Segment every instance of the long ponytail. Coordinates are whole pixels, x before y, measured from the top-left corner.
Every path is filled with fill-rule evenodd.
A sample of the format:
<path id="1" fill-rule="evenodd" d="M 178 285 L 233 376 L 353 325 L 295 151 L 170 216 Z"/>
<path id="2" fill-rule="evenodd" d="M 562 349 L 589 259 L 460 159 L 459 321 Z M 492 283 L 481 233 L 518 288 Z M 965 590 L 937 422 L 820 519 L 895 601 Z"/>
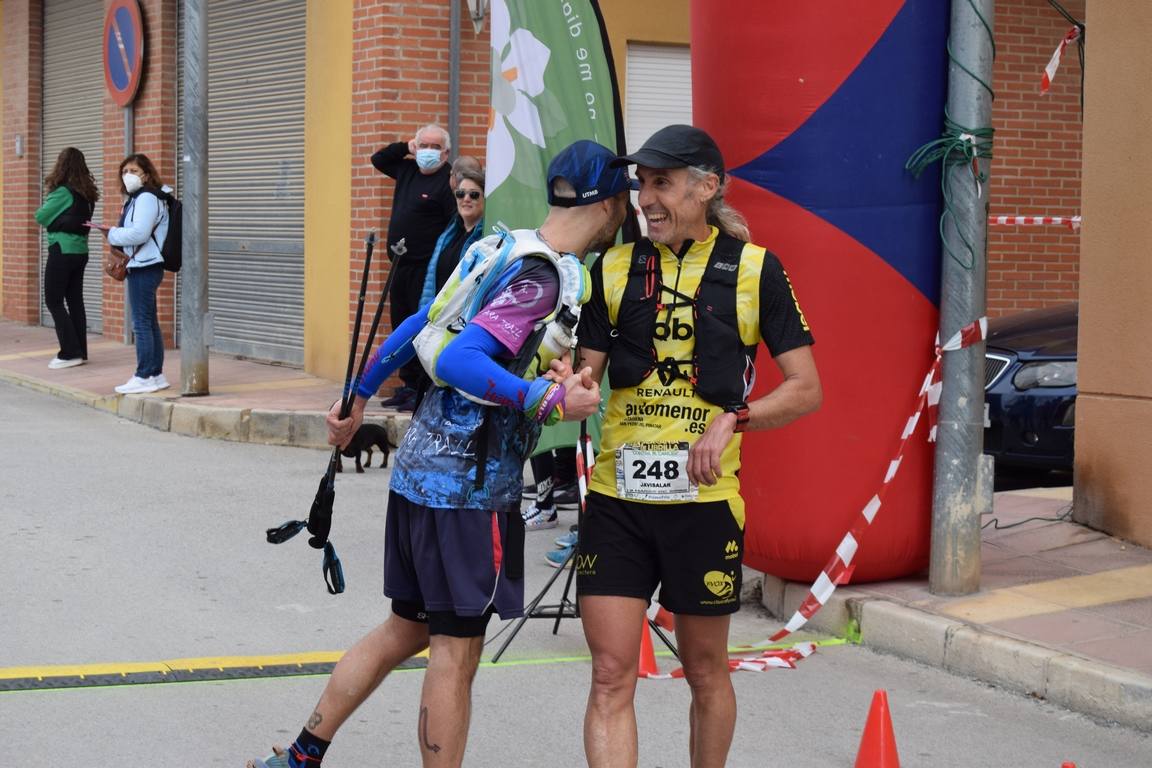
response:
<path id="1" fill-rule="evenodd" d="M 745 242 L 750 242 L 751 238 L 749 227 L 747 221 L 741 213 L 724 201 L 724 197 L 729 181 L 725 178 L 720 181 L 716 194 L 709 200 L 706 218 L 708 224 L 715 226 L 723 233 Z M 697 183 L 704 181 L 709 175 L 718 175 L 716 171 L 701 167 L 689 167 L 690 174 Z"/>

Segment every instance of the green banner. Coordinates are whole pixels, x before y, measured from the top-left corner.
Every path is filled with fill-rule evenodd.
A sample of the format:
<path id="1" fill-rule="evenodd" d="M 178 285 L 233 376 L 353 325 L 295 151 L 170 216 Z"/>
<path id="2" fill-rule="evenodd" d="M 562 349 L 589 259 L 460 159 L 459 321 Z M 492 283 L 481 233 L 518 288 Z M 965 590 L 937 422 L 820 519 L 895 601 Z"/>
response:
<path id="1" fill-rule="evenodd" d="M 618 151 L 622 146 L 622 124 L 611 54 L 596 0 L 492 0 L 490 10 L 491 38 L 491 98 L 490 125 L 487 137 L 485 223 L 490 232 L 496 226 L 506 229 L 538 227 L 547 213 L 546 170 L 551 159 L 562 149 L 577 139 L 591 139 Z"/>

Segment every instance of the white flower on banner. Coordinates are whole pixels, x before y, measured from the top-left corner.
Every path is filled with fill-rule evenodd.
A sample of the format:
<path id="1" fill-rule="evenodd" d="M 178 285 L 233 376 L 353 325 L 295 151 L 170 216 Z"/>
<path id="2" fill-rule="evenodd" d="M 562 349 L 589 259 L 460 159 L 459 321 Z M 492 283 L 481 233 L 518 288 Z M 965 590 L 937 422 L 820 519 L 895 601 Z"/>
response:
<path id="1" fill-rule="evenodd" d="M 486 179 L 489 195 L 509 177 L 515 161 L 515 147 L 510 128 L 543 149 L 545 143 L 539 111 L 531 99 L 544 92 L 544 74 L 552 52 L 528 30 L 523 28 L 512 30 L 509 12 L 505 0 L 494 0 L 491 6 L 492 90 L 489 120 Z"/>

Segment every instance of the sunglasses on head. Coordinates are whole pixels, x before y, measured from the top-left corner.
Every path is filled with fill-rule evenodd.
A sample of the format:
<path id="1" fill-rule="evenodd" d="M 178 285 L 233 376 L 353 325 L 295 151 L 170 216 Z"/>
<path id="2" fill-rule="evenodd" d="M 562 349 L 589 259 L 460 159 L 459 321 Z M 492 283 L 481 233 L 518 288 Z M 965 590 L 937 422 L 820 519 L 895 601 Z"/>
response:
<path id="1" fill-rule="evenodd" d="M 473 201 L 477 200 L 481 197 L 483 193 L 477 190 L 465 190 L 457 189 L 454 194 L 457 199 L 463 199 L 466 195 Z"/>

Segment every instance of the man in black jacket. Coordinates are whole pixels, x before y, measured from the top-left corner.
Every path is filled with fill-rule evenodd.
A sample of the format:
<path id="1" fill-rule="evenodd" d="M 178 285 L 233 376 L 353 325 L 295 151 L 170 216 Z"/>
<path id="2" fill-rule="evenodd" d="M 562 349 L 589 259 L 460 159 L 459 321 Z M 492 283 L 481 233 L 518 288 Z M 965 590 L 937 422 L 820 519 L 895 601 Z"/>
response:
<path id="1" fill-rule="evenodd" d="M 456 206 L 449 183 L 451 172 L 446 162 L 452 142 L 447 132 L 438 125 L 430 124 L 419 129 L 411 140 L 392 143 L 376 152 L 371 159 L 375 169 L 396 180 L 387 238 L 388 253 L 395 273 L 389 295 L 391 324 L 394 329 L 417 310 L 428 262 L 438 238 L 456 212 Z M 418 363 L 403 366 L 398 373 L 404 385 L 393 396 L 383 401 L 383 405 L 409 411 L 414 409 L 417 393 L 424 375 Z"/>

